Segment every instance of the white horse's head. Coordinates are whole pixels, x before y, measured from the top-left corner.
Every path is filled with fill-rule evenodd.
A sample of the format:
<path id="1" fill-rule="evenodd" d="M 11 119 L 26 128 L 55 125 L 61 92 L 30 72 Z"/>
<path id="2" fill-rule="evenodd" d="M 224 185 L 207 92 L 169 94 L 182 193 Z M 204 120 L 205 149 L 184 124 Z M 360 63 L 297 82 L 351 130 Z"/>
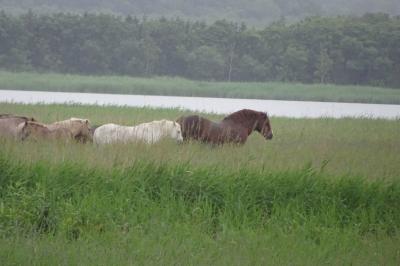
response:
<path id="1" fill-rule="evenodd" d="M 178 142 L 183 142 L 183 140 L 181 128 L 180 124 L 174 121 L 166 121 L 168 130 L 170 137 L 174 139 Z"/>

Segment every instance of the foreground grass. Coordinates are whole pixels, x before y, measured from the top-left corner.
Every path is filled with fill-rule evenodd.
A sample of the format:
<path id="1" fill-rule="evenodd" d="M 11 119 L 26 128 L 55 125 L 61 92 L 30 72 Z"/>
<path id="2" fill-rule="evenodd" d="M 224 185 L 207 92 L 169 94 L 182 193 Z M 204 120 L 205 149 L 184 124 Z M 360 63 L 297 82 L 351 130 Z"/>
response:
<path id="1" fill-rule="evenodd" d="M 141 230 L 132 230 L 127 233 L 117 232 L 100 234 L 71 241 L 61 236 L 49 236 L 19 237 L 11 239 L 0 239 L 0 259 L 5 263 L 11 265 L 152 265 L 289 265 L 397 265 L 400 258 L 398 254 L 400 241 L 397 237 L 391 237 L 361 236 L 353 232 L 324 229 L 320 230 L 318 240 L 313 239 L 308 232 L 300 229 L 286 232 L 276 227 L 261 231 L 231 230 L 219 234 L 217 238 L 201 232 L 193 225 L 185 224 L 174 224 L 168 228 L 154 228 L 145 232 Z M 152 226 L 160 226 L 153 223 Z"/>
<path id="2" fill-rule="evenodd" d="M 0 259 L 11 264 L 69 264 L 80 263 L 98 265 L 135 263 L 186 264 L 262 264 L 267 263 L 284 264 L 361 264 L 369 263 L 396 265 L 399 258 L 400 182 L 367 181 L 350 176 L 333 179 L 310 168 L 272 174 L 265 171 L 243 168 L 240 172 L 220 167 L 191 167 L 185 163 L 134 162 L 124 167 L 104 168 L 99 165 L 95 168 L 79 162 L 42 160 L 26 163 L 0 152 L 1 199 L 0 224 Z M 69 147 L 57 146 L 60 152 Z"/>
<path id="3" fill-rule="evenodd" d="M 216 97 L 294 100 L 349 102 L 376 103 L 400 104 L 400 90 L 375 87 L 324 85 L 319 84 L 313 85 L 271 82 L 261 83 L 247 82 L 249 83 L 233 82 L 209 82 L 193 81 L 180 78 L 157 77 L 155 78 L 136 78 L 124 76 L 88 76 L 55 74 L 17 73 L 0 71 L 0 89 L 13 90 L 28 90 L 74 92 L 83 92 L 106 93 L 129 94 L 160 95 Z"/>
<path id="4" fill-rule="evenodd" d="M 400 170 L 397 165 L 400 160 L 399 121 L 359 119 L 284 119 L 273 117 L 272 122 L 276 138 L 268 143 L 255 133 L 243 147 L 227 146 L 216 148 L 198 144 L 178 145 L 168 140 L 152 146 L 138 144 L 97 147 L 93 145 L 65 145 L 54 143 L 18 143 L 8 140 L 0 140 L 0 260 L 6 264 L 29 265 L 82 264 L 86 265 L 165 264 L 262 265 L 268 264 L 315 265 L 325 264 L 383 265 L 397 265 L 400 258 Z M 73 116 L 90 118 L 94 124 L 112 122 L 131 124 L 163 118 L 173 119 L 186 112 L 172 109 L 158 109 L 53 105 L 26 105 L 0 104 L 0 113 L 12 113 L 32 115 L 41 121 L 48 122 Z M 213 119 L 221 118 L 215 115 L 205 115 Z"/>

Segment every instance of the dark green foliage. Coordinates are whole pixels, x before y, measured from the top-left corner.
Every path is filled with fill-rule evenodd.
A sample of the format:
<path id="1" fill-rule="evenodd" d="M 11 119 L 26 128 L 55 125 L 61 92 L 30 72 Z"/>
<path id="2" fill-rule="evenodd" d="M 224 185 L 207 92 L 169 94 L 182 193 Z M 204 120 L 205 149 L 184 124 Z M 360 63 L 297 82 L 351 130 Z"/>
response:
<path id="1" fill-rule="evenodd" d="M 108 74 L 115 75 L 148 76 L 158 75 L 179 76 L 201 80 L 232 81 L 286 81 L 310 83 L 324 83 L 368 85 L 396 87 L 400 87 L 400 45 L 400 18 L 381 14 L 368 14 L 361 17 L 340 17 L 330 18 L 312 17 L 293 24 L 285 24 L 284 20 L 273 23 L 263 29 L 248 28 L 245 24 L 234 23 L 222 20 L 209 24 L 185 21 L 181 19 L 141 19 L 101 14 L 97 15 L 91 14 L 78 15 L 68 14 L 38 15 L 31 12 L 17 16 L 13 16 L 0 12 L 0 69 L 19 71 L 33 70 L 96 75 Z"/>

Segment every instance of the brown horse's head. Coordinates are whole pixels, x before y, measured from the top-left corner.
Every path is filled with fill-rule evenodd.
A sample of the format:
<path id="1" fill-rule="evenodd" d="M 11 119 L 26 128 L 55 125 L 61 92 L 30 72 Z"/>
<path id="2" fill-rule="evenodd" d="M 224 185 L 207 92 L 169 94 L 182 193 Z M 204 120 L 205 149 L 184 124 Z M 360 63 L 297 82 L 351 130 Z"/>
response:
<path id="1" fill-rule="evenodd" d="M 260 117 L 257 121 L 257 123 L 255 129 L 257 131 L 261 133 L 264 137 L 264 138 L 269 140 L 272 139 L 273 135 L 273 132 L 269 118 L 267 113 L 260 112 Z"/>
<path id="2" fill-rule="evenodd" d="M 43 124 L 36 122 L 30 121 L 26 121 L 21 123 L 17 126 L 17 138 L 20 140 L 24 140 L 28 138 L 28 137 L 32 135 L 36 137 L 42 137 L 48 133 L 49 129 Z"/>
<path id="3" fill-rule="evenodd" d="M 90 122 L 88 119 L 71 118 L 72 122 L 71 124 L 72 128 L 70 131 L 75 130 L 76 133 L 74 137 L 78 142 L 86 143 L 87 141 L 91 142 L 93 141 L 93 137 Z"/>
<path id="4" fill-rule="evenodd" d="M 87 119 L 76 118 L 72 117 L 72 118 L 62 121 L 56 122 L 52 124 L 52 128 L 64 128 L 68 129 L 72 132 L 74 139 L 78 141 L 79 142 L 85 143 L 88 141 L 92 141 L 93 134 L 92 134 L 91 130 L 90 121 Z"/>
<path id="5" fill-rule="evenodd" d="M 228 123 L 232 126 L 233 125 L 238 125 L 247 129 L 248 134 L 249 136 L 254 129 L 264 136 L 265 139 L 272 139 L 273 135 L 271 124 L 267 113 L 248 109 L 243 109 L 233 113 L 225 117 L 222 122 Z"/>
<path id="6" fill-rule="evenodd" d="M 17 127 L 17 139 L 21 140 L 25 140 L 30 134 L 30 128 L 28 128 L 28 121 L 27 121 L 20 123 Z"/>

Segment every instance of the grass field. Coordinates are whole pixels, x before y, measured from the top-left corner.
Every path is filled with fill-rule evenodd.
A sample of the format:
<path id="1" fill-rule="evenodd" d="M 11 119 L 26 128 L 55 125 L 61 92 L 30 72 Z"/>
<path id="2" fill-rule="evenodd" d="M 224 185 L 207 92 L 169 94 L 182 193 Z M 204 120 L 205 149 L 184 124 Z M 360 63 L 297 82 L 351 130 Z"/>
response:
<path id="1" fill-rule="evenodd" d="M 382 265 L 397 265 L 400 260 L 400 168 L 400 121 L 361 119 L 292 119 L 271 117 L 275 138 L 268 142 L 255 133 L 243 147 L 227 146 L 214 148 L 196 143 L 179 145 L 169 140 L 150 146 L 138 144 L 97 147 L 93 145 L 36 143 L 19 143 L 0 139 L 0 260 L 6 264 L 29 265 L 81 264 L 86 265 L 165 264 L 196 265 L 201 264 L 224 265 L 319 265 L 323 264 Z M 59 120 L 73 116 L 89 118 L 94 125 L 109 122 L 131 124 L 163 118 L 174 119 L 185 112 L 169 109 L 51 105 L 21 105 L 0 103 L 0 112 L 31 115 L 44 122 Z M 209 118 L 216 119 L 221 117 L 206 114 Z"/>
<path id="2" fill-rule="evenodd" d="M 88 76 L 53 74 L 23 73 L 17 73 L 0 71 L 0 89 L 9 90 L 28 90 L 74 92 L 83 92 L 106 93 L 129 94 L 160 95 L 218 97 L 293 100 L 348 102 L 400 104 L 400 89 L 359 86 L 342 86 L 334 85 L 286 83 L 272 82 L 259 83 L 223 82 L 209 82 L 193 81 L 180 78 L 161 77 L 147 78 L 136 78 L 124 76 Z"/>

